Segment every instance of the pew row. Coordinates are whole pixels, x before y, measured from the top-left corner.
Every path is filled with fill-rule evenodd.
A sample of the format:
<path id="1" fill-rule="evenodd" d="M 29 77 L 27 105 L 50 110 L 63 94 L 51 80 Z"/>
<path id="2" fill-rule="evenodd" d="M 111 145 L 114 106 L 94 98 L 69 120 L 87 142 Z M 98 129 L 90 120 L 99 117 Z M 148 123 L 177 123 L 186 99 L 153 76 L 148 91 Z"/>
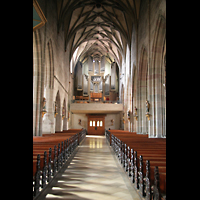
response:
<path id="1" fill-rule="evenodd" d="M 73 153 L 77 146 L 82 142 L 86 135 L 86 129 L 80 129 L 80 132 L 77 132 L 77 130 L 69 132 L 61 133 L 50 134 L 49 136 L 40 137 L 34 136 L 33 139 L 33 199 L 36 199 L 39 195 L 40 193 L 46 186 L 54 177 L 57 173 L 67 161 Z"/>
<path id="2" fill-rule="evenodd" d="M 106 130 L 106 137 L 108 142 L 113 149 L 115 153 L 122 165 L 122 166 L 129 177 L 134 186 L 138 190 L 141 197 L 147 200 L 152 200 L 150 199 L 159 200 L 166 199 L 166 139 L 158 138 L 150 138 L 146 135 L 139 135 L 135 133 L 126 131 L 118 130 Z"/>

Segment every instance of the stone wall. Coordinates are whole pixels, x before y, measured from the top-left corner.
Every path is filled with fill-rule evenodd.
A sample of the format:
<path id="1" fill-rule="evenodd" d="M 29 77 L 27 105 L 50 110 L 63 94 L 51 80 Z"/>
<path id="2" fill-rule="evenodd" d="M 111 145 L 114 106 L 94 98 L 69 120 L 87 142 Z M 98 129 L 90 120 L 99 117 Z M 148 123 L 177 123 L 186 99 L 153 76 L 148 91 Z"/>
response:
<path id="1" fill-rule="evenodd" d="M 68 111 L 67 109 L 69 85 L 69 65 L 68 56 L 69 52 L 65 52 L 64 47 L 64 35 L 62 30 L 58 34 L 57 27 L 57 17 L 56 2 L 52 0 L 45 1 L 41 0 L 37 0 L 48 22 L 41 28 L 33 32 L 33 135 L 39 136 L 46 133 L 54 133 L 56 128 L 56 123 L 60 125 L 57 126 L 57 131 L 62 131 L 63 129 L 67 129 L 67 115 Z M 59 113 L 55 118 L 54 114 L 56 97 L 59 92 L 59 101 L 58 103 Z M 47 113 L 42 117 L 42 113 L 43 97 L 47 98 L 46 99 L 46 109 Z M 66 116 L 62 118 L 62 111 L 64 105 Z"/>
<path id="2" fill-rule="evenodd" d="M 121 71 L 125 74 L 120 83 L 120 88 L 124 87 L 124 93 L 123 95 L 120 89 L 120 98 L 124 100 L 124 120 L 125 118 L 124 130 L 135 131 L 139 134 L 149 134 L 149 137 L 166 137 L 166 90 L 165 86 L 166 58 L 166 18 L 166 0 L 142 0 L 140 6 L 140 12 L 138 22 L 138 26 L 133 26 L 132 35 L 131 48 L 127 47 L 126 54 L 123 59 L 122 63 L 126 63 L 122 67 L 126 66 Z M 148 100 L 150 104 L 150 121 L 146 116 L 146 106 L 145 101 Z M 137 109 L 138 120 L 134 119 L 135 105 Z M 129 110 L 131 113 L 130 120 L 129 122 L 127 114 Z"/>

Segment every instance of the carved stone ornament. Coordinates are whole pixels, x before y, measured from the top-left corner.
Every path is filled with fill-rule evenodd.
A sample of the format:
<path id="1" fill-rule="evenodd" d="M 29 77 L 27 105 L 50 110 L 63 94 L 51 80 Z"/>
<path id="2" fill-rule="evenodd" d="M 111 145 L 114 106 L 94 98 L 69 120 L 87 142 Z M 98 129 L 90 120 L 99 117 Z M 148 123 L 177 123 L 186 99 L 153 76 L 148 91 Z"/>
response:
<path id="1" fill-rule="evenodd" d="M 138 118 L 138 116 L 137 114 L 136 116 L 134 112 L 134 117 L 136 120 L 137 122 Z"/>
<path id="2" fill-rule="evenodd" d="M 150 116 L 152 116 L 148 113 L 146 113 L 146 118 L 147 116 L 148 120 L 150 120 Z"/>

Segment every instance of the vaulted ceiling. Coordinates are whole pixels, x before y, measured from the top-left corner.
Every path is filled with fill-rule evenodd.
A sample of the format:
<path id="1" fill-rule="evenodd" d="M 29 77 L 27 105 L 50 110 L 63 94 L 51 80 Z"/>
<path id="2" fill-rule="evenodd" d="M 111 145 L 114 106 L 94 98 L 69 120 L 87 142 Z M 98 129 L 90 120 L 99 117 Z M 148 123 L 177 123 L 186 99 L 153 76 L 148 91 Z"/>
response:
<path id="1" fill-rule="evenodd" d="M 120 65 L 122 56 L 125 55 L 126 47 L 128 44 L 130 48 L 132 29 L 133 25 L 137 25 L 137 22 L 139 14 L 140 0 L 57 0 L 58 26 L 58 30 L 62 29 L 64 31 L 65 39 L 65 50 L 70 51 L 70 58 L 73 62 L 74 67 L 78 60 L 85 62 L 89 56 L 98 57 L 105 55 L 108 61 L 111 62 L 116 61 Z"/>

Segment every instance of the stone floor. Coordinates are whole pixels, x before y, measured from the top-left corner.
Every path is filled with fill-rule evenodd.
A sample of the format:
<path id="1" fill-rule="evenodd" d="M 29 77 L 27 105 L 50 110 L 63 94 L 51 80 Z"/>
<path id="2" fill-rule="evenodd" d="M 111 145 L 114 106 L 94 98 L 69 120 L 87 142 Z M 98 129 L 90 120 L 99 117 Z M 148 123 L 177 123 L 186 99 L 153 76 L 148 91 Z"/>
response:
<path id="1" fill-rule="evenodd" d="M 140 200 L 140 198 L 128 179 L 128 178 L 118 162 L 114 156 L 108 144 L 107 144 L 105 136 L 95 136 L 87 135 L 83 143 L 78 147 L 78 151 L 67 168 L 64 171 L 64 172 L 57 176 L 53 186 L 51 188 L 45 198 L 46 199 L 56 200 L 59 199 L 96 200 L 117 200 L 121 199 L 126 200 Z"/>

